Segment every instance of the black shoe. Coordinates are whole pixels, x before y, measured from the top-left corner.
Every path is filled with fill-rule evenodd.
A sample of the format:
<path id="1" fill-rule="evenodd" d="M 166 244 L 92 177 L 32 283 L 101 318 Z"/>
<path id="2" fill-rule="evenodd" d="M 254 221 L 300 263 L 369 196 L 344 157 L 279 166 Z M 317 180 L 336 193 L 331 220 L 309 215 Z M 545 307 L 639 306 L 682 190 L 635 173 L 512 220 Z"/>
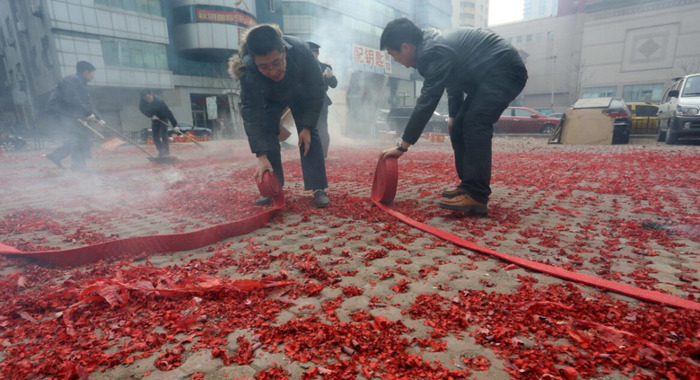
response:
<path id="1" fill-rule="evenodd" d="M 262 206 L 268 205 L 271 203 L 272 199 L 271 197 L 263 197 L 258 199 L 253 202 L 255 205 Z"/>
<path id="2" fill-rule="evenodd" d="M 325 191 L 321 189 L 319 189 L 314 191 L 314 198 L 313 202 L 315 207 L 318 208 L 323 208 L 327 207 L 330 203 L 330 200 L 327 195 Z"/>
<path id="3" fill-rule="evenodd" d="M 49 154 L 48 154 L 44 156 L 46 157 L 46 158 L 53 162 L 56 166 L 60 168 L 64 168 L 61 163 L 61 161 L 54 157 Z"/>

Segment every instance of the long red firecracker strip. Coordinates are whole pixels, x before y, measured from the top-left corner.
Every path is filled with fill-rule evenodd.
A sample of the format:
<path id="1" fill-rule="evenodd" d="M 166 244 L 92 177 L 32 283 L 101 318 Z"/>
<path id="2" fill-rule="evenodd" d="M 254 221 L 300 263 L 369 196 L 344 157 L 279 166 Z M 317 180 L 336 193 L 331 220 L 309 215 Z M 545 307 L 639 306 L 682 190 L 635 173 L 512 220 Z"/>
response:
<path id="1" fill-rule="evenodd" d="M 64 250 L 59 250 L 24 252 L 12 247 L 0 243 L 0 254 L 32 259 L 45 263 L 58 266 L 77 266 L 84 265 L 104 259 L 117 257 L 126 253 L 140 253 L 144 252 L 149 254 L 191 250 L 215 243 L 228 238 L 251 232 L 266 225 L 275 213 L 284 206 L 284 195 L 276 177 L 269 172 L 265 172 L 261 181 L 258 185 L 260 193 L 273 198 L 273 207 L 259 214 L 237 221 L 217 225 L 196 231 L 174 234 L 145 236 L 128 238 Z"/>
<path id="2" fill-rule="evenodd" d="M 396 211 L 387 206 L 392 202 L 396 193 L 398 180 L 398 160 L 394 156 L 386 159 L 380 158 L 376 168 L 371 197 L 374 204 L 384 211 L 407 224 L 463 247 L 473 251 L 493 256 L 520 266 L 529 269 L 548 274 L 564 279 L 597 287 L 642 300 L 663 304 L 669 306 L 700 311 L 700 303 L 678 297 L 625 284 L 615 282 L 589 275 L 566 270 L 560 267 L 548 265 L 490 249 L 461 238 L 456 235 L 412 219 L 403 214 Z"/>

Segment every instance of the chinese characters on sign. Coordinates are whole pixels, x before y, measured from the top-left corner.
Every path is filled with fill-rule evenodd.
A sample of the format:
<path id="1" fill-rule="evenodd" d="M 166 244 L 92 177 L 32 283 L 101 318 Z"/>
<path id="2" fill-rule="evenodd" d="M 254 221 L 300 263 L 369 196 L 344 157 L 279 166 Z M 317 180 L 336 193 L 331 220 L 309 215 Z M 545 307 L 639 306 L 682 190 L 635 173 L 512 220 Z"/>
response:
<path id="1" fill-rule="evenodd" d="M 226 23 L 235 24 L 243 26 L 253 26 L 257 24 L 256 20 L 250 16 L 242 12 L 218 11 L 213 11 L 211 10 L 198 8 L 196 11 L 196 17 L 197 21 L 207 22 Z"/>
<path id="2" fill-rule="evenodd" d="M 353 66 L 359 66 L 359 69 L 366 71 L 371 71 L 371 72 L 391 74 L 392 72 L 390 55 L 386 52 L 371 48 L 358 45 L 353 45 L 353 51 L 352 58 Z"/>

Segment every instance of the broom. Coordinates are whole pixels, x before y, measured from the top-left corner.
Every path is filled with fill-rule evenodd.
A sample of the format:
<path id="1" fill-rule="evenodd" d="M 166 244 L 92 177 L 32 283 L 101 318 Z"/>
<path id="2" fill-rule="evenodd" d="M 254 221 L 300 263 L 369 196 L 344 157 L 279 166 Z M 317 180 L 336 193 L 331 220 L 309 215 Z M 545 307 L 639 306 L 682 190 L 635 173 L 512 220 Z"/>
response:
<path id="1" fill-rule="evenodd" d="M 201 148 L 205 148 L 202 144 L 195 139 L 186 134 L 182 133 L 177 127 L 174 127 L 173 130 L 181 136 L 184 136 Z M 164 125 L 168 127 L 169 127 L 169 125 L 161 120 L 162 119 L 155 119 Z"/>
<path id="2" fill-rule="evenodd" d="M 110 127 L 105 123 L 106 124 L 102 124 L 102 126 L 108 129 L 127 142 L 135 146 L 142 151 L 152 158 L 156 159 L 153 155 L 144 149 L 135 142 L 118 131 Z M 82 120 L 79 119 L 79 122 L 100 136 L 104 137 L 100 134 L 94 128 L 90 127 L 87 123 Z"/>
<path id="3" fill-rule="evenodd" d="M 98 136 L 101 140 L 98 145 L 103 149 L 108 150 L 112 150 L 124 144 L 126 142 L 115 136 L 109 138 L 105 138 L 102 134 L 90 126 L 84 121 L 80 119 L 78 120 L 82 125 L 90 130 Z"/>

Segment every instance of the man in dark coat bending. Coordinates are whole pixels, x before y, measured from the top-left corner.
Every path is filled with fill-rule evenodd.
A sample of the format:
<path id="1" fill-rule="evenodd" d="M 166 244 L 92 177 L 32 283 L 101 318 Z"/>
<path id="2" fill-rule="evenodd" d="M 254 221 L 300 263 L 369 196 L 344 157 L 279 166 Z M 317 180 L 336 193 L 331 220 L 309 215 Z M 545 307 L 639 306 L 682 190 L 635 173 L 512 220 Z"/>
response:
<path id="1" fill-rule="evenodd" d="M 482 215 L 488 214 L 487 202 L 491 193 L 490 187 L 493 125 L 510 103 L 523 89 L 527 80 L 527 70 L 517 50 L 500 36 L 482 29 L 465 28 L 445 33 L 432 29 L 422 30 L 405 17 L 388 23 L 380 38 L 380 49 L 385 49 L 398 62 L 409 68 L 414 67 L 424 78 L 424 83 L 415 107 L 397 147 L 381 152 L 384 158 L 391 156 L 400 157 L 411 145 L 416 143 L 437 105 L 444 91 L 447 90 L 449 111 L 448 128 L 455 157 L 455 164 L 460 183 L 457 187 L 443 192 L 443 198 L 439 204 L 442 208 Z"/>
<path id="2" fill-rule="evenodd" d="M 169 139 L 168 124 L 165 122 L 169 120 L 173 128 L 178 128 L 178 123 L 170 109 L 162 99 L 154 95 L 153 90 L 146 89 L 141 92 L 141 99 L 139 105 L 140 112 L 152 120 L 151 127 L 154 144 L 159 153 L 159 158 L 164 158 L 169 157 Z"/>
<path id="3" fill-rule="evenodd" d="M 331 203 L 326 193 L 327 181 L 322 145 L 316 125 L 322 108 L 326 87 L 317 61 L 305 41 L 291 36 L 283 36 L 277 25 L 261 24 L 249 30 L 238 54 L 229 59 L 229 74 L 240 81 L 241 111 L 250 148 L 258 159 L 256 177 L 259 182 L 264 172 L 269 170 L 273 172 L 283 186 L 284 180 L 279 141 L 278 140 L 280 119 L 286 108 L 290 108 L 299 135 L 299 148 L 305 189 L 313 191 L 313 204 L 320 209 L 327 206 Z M 261 198 L 254 203 L 259 204 L 269 204 L 270 198 Z"/>

